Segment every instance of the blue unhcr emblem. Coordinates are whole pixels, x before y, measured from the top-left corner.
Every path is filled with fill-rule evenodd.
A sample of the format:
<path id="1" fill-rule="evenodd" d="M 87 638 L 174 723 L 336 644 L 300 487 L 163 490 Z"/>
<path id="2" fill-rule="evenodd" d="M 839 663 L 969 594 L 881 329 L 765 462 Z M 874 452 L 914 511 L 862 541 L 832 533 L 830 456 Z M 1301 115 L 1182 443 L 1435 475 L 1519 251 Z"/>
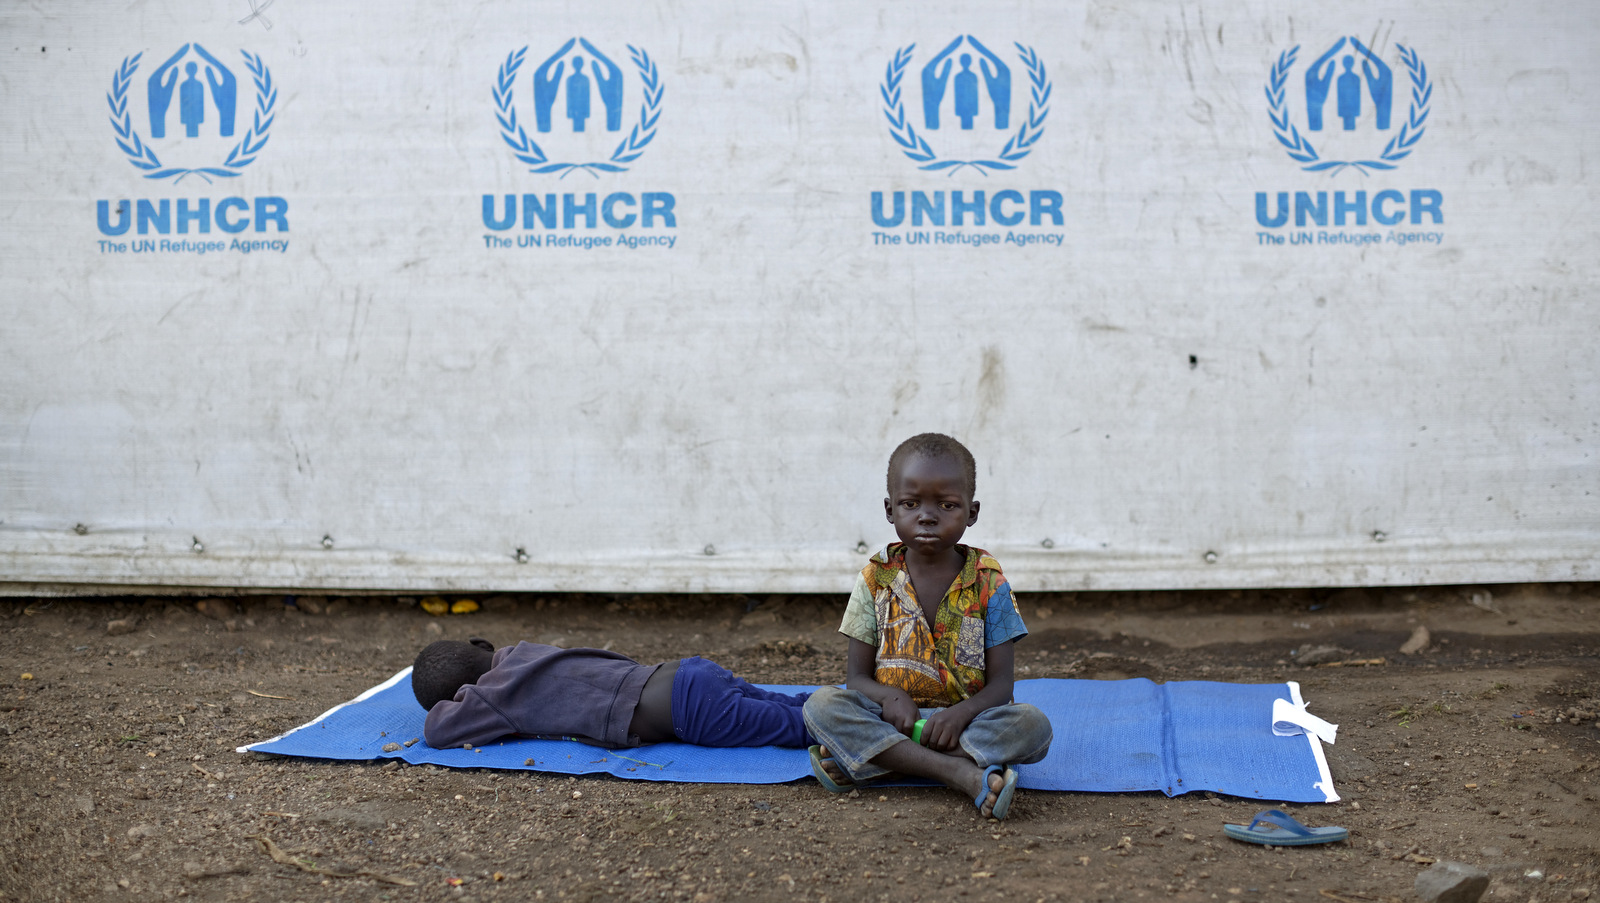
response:
<path id="1" fill-rule="evenodd" d="M 185 44 L 146 79 L 147 113 L 151 139 L 166 139 L 175 95 L 177 100 L 176 129 L 181 129 L 183 138 L 199 138 L 206 121 L 208 87 L 217 134 L 225 139 L 235 134 L 238 93 L 237 78 L 225 64 L 197 43 Z M 154 148 L 142 139 L 128 108 L 128 94 L 143 52 L 124 59 L 116 73 L 107 99 L 117 144 L 132 165 L 143 171 L 147 179 L 174 178 L 176 182 L 193 173 L 210 182 L 212 177 L 236 178 L 266 145 L 275 114 L 276 92 L 270 72 L 258 56 L 241 50 L 245 68 L 252 78 L 256 91 L 254 115 L 250 125 L 220 164 L 192 168 L 164 165 Z M 178 65 L 192 49 L 197 58 L 182 65 Z M 198 75 L 204 65 L 204 82 Z"/>
<path id="2" fill-rule="evenodd" d="M 888 65 L 880 93 L 891 136 L 904 154 L 925 170 L 947 170 L 950 175 L 969 165 L 981 172 L 1016 169 L 1016 162 L 1028 156 L 1043 133 L 1052 86 L 1043 63 L 1033 48 L 1015 44 L 1030 89 L 1028 109 L 1015 132 L 1011 134 L 1012 77 L 1010 67 L 971 34 L 956 37 L 920 70 L 923 134 L 918 133 L 914 120 L 907 115 L 902 97 L 902 82 L 913 55 L 915 43 L 899 49 Z M 942 127 L 941 115 L 947 94 L 952 98 L 954 116 L 961 131 L 970 131 L 988 119 L 994 128 L 1009 135 L 999 153 L 989 159 L 940 159 L 925 135 Z M 979 75 L 971 70 L 974 60 L 970 52 L 951 58 L 964 42 L 979 54 L 976 60 L 992 115 L 982 117 Z"/>
<path id="3" fill-rule="evenodd" d="M 561 118 L 574 134 L 602 128 L 609 133 L 622 131 L 624 71 L 585 38 L 570 38 L 536 68 L 531 79 L 537 133 L 549 134 Z M 656 136 L 664 91 L 657 66 L 645 51 L 628 44 L 628 50 L 644 91 L 638 120 L 606 160 L 586 162 L 551 162 L 545 151 L 528 134 L 519 121 L 513 95 L 516 76 L 524 62 L 527 46 L 509 54 L 499 69 L 493 93 L 501 136 L 516 157 L 536 173 L 561 173 L 562 177 L 580 169 L 598 178 L 598 172 L 625 172 Z M 599 95 L 601 109 L 597 115 L 592 103 L 593 95 Z M 557 100 L 564 93 L 566 103 L 558 105 Z M 578 44 L 582 51 L 568 57 Z"/>
<path id="4" fill-rule="evenodd" d="M 1391 170 L 1410 154 L 1423 135 L 1430 110 L 1432 87 L 1424 64 L 1413 49 L 1396 44 L 1400 59 L 1410 78 L 1411 90 L 1409 111 L 1376 158 L 1350 159 L 1323 159 L 1309 137 L 1309 132 L 1354 132 L 1363 116 L 1363 85 L 1371 103 L 1373 125 L 1379 132 L 1390 132 L 1395 88 L 1392 68 L 1356 37 L 1341 37 L 1303 73 L 1306 135 L 1291 121 L 1287 99 L 1289 76 L 1299 49 L 1298 45 L 1283 53 L 1272 68 L 1265 89 L 1274 136 L 1305 172 L 1330 171 L 1331 176 L 1350 166 L 1367 175 L 1368 170 Z M 1348 45 L 1349 51 L 1340 59 L 1335 58 Z M 1355 71 L 1359 55 L 1361 73 Z M 1330 93 L 1334 102 L 1329 110 Z"/>

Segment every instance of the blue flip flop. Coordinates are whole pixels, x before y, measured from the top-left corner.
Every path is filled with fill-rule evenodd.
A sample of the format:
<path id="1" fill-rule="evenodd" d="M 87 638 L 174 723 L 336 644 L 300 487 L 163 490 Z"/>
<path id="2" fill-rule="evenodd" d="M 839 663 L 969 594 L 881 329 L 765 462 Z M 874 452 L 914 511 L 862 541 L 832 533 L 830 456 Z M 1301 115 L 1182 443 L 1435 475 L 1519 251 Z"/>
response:
<path id="1" fill-rule="evenodd" d="M 813 745 L 808 748 L 813 775 L 825 789 L 833 793 L 846 793 L 856 788 L 854 782 L 847 779 L 842 781 L 837 780 L 830 776 L 822 764 L 824 759 L 820 745 Z"/>
<path id="2" fill-rule="evenodd" d="M 983 804 L 991 790 L 988 784 L 988 777 L 992 774 L 1003 771 L 1003 783 L 991 812 L 991 817 L 997 820 L 1002 820 L 1007 816 L 1017 785 L 1019 774 L 1015 769 L 1004 765 L 992 765 L 985 768 L 981 781 L 981 788 L 974 800 L 975 807 L 981 810 Z"/>
<path id="3" fill-rule="evenodd" d="M 1224 824 L 1224 832 L 1228 837 L 1248 843 L 1288 846 L 1318 844 L 1342 841 L 1348 838 L 1348 830 L 1342 827 L 1331 826 L 1308 828 L 1282 811 L 1274 809 L 1262 811 L 1256 815 L 1250 825 Z"/>

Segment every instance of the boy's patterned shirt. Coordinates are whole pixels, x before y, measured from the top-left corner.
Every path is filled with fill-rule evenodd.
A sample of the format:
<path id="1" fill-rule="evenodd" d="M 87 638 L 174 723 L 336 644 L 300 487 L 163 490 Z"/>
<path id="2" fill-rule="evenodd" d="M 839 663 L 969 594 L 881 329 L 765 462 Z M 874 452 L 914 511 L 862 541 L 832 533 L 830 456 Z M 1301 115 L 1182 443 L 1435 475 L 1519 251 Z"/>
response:
<path id="1" fill-rule="evenodd" d="M 1015 609 L 1011 590 L 996 560 L 980 549 L 957 545 L 966 562 L 938 606 L 933 624 L 929 626 L 910 580 L 903 543 L 892 543 L 870 561 L 858 577 L 839 632 L 877 648 L 875 680 L 906 690 L 918 707 L 944 707 L 967 699 L 985 686 L 985 649 L 1026 635 L 1027 631 Z"/>

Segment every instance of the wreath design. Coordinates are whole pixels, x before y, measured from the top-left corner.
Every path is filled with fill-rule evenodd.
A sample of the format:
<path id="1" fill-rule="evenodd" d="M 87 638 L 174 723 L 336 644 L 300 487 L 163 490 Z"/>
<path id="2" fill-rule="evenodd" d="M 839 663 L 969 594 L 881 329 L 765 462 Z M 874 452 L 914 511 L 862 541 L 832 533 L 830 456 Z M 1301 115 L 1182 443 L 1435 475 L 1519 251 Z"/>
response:
<path id="1" fill-rule="evenodd" d="M 1330 171 L 1334 175 L 1351 166 L 1366 175 L 1369 170 L 1394 170 L 1397 162 L 1407 157 L 1424 134 L 1426 120 L 1430 112 L 1432 87 L 1425 65 L 1415 51 L 1402 45 L 1397 45 L 1401 59 L 1410 76 L 1412 87 L 1411 102 L 1407 118 L 1401 125 L 1398 134 L 1391 138 L 1377 159 L 1351 160 L 1323 160 L 1308 138 L 1304 137 L 1289 119 L 1284 87 L 1299 49 L 1297 45 L 1280 55 L 1276 64 L 1272 67 L 1265 90 L 1269 105 L 1269 115 L 1275 136 L 1291 158 L 1302 164 L 1302 169 L 1311 172 Z"/>
<path id="2" fill-rule="evenodd" d="M 1052 86 L 1043 63 L 1033 48 L 1015 43 L 1019 56 L 1028 71 L 1031 89 L 1029 112 L 1015 133 L 1008 140 L 995 159 L 965 160 L 940 160 L 926 139 L 917 133 L 913 123 L 906 115 L 900 89 L 902 79 L 909 64 L 915 47 L 914 43 L 897 51 L 886 69 L 886 77 L 879 89 L 891 136 L 907 157 L 918 162 L 923 170 L 949 170 L 949 176 L 969 165 L 987 176 L 989 170 L 1010 170 L 1016 168 L 1016 162 L 1028 156 L 1043 133 Z"/>
<path id="3" fill-rule="evenodd" d="M 664 93 L 657 66 L 646 52 L 631 45 L 626 46 L 644 87 L 644 99 L 639 119 L 628 136 L 619 143 L 607 161 L 578 163 L 550 162 L 546 154 L 518 122 L 513 95 L 515 76 L 523 63 L 528 49 L 527 45 L 509 55 L 499 69 L 493 93 L 501 136 L 518 160 L 530 166 L 530 171 L 541 174 L 559 172 L 563 178 L 575 171 L 582 170 L 599 179 L 598 172 L 626 172 L 629 164 L 639 158 L 655 137 Z"/>
<path id="4" fill-rule="evenodd" d="M 165 167 L 152 147 L 143 142 L 127 108 L 127 93 L 143 52 L 125 58 L 114 76 L 112 89 L 107 98 L 117 144 L 133 166 L 144 171 L 147 179 L 175 178 L 175 184 L 192 173 L 211 183 L 211 177 L 237 178 L 243 168 L 252 163 L 270 139 L 269 131 L 274 122 L 277 94 L 270 72 L 259 56 L 240 51 L 256 87 L 256 105 L 252 124 L 221 165 L 196 168 Z"/>

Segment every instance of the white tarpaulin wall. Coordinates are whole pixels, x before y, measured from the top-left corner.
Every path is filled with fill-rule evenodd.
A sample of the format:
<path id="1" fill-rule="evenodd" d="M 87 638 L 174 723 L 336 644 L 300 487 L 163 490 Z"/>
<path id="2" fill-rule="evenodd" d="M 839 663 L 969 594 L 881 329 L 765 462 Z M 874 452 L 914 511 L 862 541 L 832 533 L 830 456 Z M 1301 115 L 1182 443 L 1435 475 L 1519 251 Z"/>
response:
<path id="1" fill-rule="evenodd" d="M 797 591 L 846 590 L 863 553 L 892 538 L 881 505 L 886 454 L 914 431 L 951 431 L 977 453 L 983 516 L 968 538 L 997 554 L 1021 589 L 1367 584 L 1600 578 L 1600 392 L 1596 166 L 1600 7 L 1581 3 L 1203 3 L 694 3 L 168 2 L 126 5 L 67 2 L 1 8 L 0 345 L 0 579 L 26 584 Z"/>

